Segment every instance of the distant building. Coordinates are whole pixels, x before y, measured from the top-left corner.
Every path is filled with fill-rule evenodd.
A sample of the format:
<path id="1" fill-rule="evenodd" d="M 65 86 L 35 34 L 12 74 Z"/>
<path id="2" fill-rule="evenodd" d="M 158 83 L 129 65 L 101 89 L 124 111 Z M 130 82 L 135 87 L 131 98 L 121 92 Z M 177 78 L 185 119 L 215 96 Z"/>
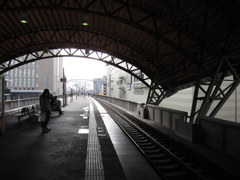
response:
<path id="1" fill-rule="evenodd" d="M 39 66 L 38 79 L 38 89 L 41 90 L 47 88 L 55 95 L 62 95 L 62 89 L 63 91 L 61 79 L 63 76 L 63 62 L 62 58 L 53 58 L 55 59 L 50 59 L 39 61 L 37 61 Z"/>
<path id="2" fill-rule="evenodd" d="M 103 76 L 103 78 L 94 78 L 93 83 L 93 95 L 107 95 L 107 76 Z"/>
<path id="3" fill-rule="evenodd" d="M 107 96 L 124 99 L 135 102 L 140 103 L 146 103 L 148 95 L 149 89 L 141 82 L 131 75 L 122 70 L 117 68 L 113 66 L 109 66 L 107 73 Z M 192 87 L 178 91 L 176 94 L 164 99 L 159 106 L 168 108 L 175 109 L 188 112 L 189 115 L 191 112 L 193 97 L 195 87 Z M 240 123 L 240 105 L 239 107 L 240 101 L 240 86 L 235 91 L 230 97 L 216 116 L 218 118 L 232 121 Z M 229 85 L 228 82 L 224 82 L 226 87 Z M 138 74 L 137 70 L 135 73 Z"/>
<path id="4" fill-rule="evenodd" d="M 126 99 L 132 101 L 140 103 L 145 103 L 149 90 L 144 84 L 135 77 L 131 75 L 120 69 L 113 66 L 109 66 L 107 70 L 107 96 L 118 98 Z M 140 71 L 135 71 L 135 74 L 139 76 L 141 75 Z"/>
<path id="5" fill-rule="evenodd" d="M 27 98 L 34 97 L 38 97 L 46 87 L 47 88 L 51 91 L 52 94 L 57 95 L 61 95 L 62 93 L 62 84 L 60 80 L 63 75 L 63 63 L 62 58 L 56 58 L 54 59 L 47 59 L 41 60 L 26 64 L 14 69 L 9 71 L 5 73 L 6 81 L 6 87 L 9 91 L 10 97 L 7 98 L 10 99 Z"/>

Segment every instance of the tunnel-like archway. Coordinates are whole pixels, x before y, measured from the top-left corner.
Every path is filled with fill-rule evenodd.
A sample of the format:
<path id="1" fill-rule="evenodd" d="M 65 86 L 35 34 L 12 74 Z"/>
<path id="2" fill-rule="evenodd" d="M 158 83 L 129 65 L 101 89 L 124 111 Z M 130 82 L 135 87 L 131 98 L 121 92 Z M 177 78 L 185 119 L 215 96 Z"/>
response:
<path id="1" fill-rule="evenodd" d="M 62 49 L 56 49 L 52 50 L 46 49 L 43 51 L 31 53 L 25 55 L 17 58 L 12 59 L 9 61 L 2 64 L 1 63 L 0 70 L 0 74 L 7 72 L 7 71 L 18 67 L 24 64 L 30 63 L 35 61 L 40 60 L 51 58 L 62 57 L 68 57 L 85 58 L 95 60 L 97 60 L 116 67 L 130 74 L 135 77 L 145 85 L 150 88 L 150 80 L 141 70 L 134 66 L 120 59 L 118 59 L 108 54 L 101 52 L 94 51 L 87 49 L 78 49 L 64 48 Z"/>
<path id="2" fill-rule="evenodd" d="M 158 105 L 164 98 L 173 94 L 177 91 L 192 86 L 201 87 L 201 83 L 209 82 L 208 90 L 202 108 L 208 109 L 212 101 L 218 99 L 216 91 L 220 89 L 219 84 L 226 76 L 233 75 L 234 82 L 233 89 L 239 84 L 240 64 L 239 59 L 240 55 L 239 12 L 240 3 L 236 1 L 229 3 L 225 0 L 216 1 L 212 0 L 189 0 L 185 1 L 155 0 L 146 1 L 142 0 L 77 0 L 73 1 L 67 0 L 28 0 L 24 1 L 2 0 L 0 4 L 0 53 L 0 66 L 2 73 L 14 67 L 10 64 L 20 56 L 31 57 L 43 59 L 47 56 L 40 53 L 46 49 L 64 49 L 72 56 L 71 49 L 89 49 L 95 52 L 101 52 L 120 59 L 120 62 L 108 61 L 108 63 L 121 67 L 122 63 L 129 67 L 125 69 L 134 75 L 135 66 L 151 80 L 151 84 L 147 85 L 150 89 L 147 103 Z M 23 24 L 19 20 L 24 17 L 27 23 Z M 196 94 L 193 104 L 200 100 Z M 227 97 L 224 93 L 219 93 L 224 97 L 223 104 Z M 87 20 L 87 26 L 83 25 L 83 20 Z M 217 87 L 212 94 L 213 85 Z M 199 113 L 193 109 L 193 114 Z M 221 65 L 224 60 L 225 67 Z M 205 112 L 199 114 L 204 116 Z"/>

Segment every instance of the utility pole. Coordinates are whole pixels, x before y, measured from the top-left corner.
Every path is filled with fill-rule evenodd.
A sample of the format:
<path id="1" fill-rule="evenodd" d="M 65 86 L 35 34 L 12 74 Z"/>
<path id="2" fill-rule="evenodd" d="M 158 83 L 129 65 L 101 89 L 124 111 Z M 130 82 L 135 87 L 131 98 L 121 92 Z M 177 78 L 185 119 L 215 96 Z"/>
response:
<path id="1" fill-rule="evenodd" d="M 85 79 L 85 84 L 84 93 L 84 97 L 85 99 L 86 87 L 86 81 Z"/>
<path id="2" fill-rule="evenodd" d="M 63 107 L 67 105 L 67 100 L 66 87 L 66 79 L 64 71 L 64 67 L 63 69 L 63 78 L 61 78 L 61 82 L 63 82 L 63 106 L 62 104 Z"/>
<path id="3" fill-rule="evenodd" d="M 109 100 L 111 104 L 111 73 L 109 76 L 109 87 L 110 85 L 109 90 Z"/>

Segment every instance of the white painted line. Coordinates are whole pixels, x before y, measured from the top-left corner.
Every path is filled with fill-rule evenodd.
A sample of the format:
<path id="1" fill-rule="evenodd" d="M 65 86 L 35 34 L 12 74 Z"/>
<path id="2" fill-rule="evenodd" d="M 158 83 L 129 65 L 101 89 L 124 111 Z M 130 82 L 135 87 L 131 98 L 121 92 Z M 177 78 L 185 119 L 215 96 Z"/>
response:
<path id="1" fill-rule="evenodd" d="M 88 134 L 89 133 L 89 129 L 79 129 L 78 132 L 78 134 Z"/>
<path id="2" fill-rule="evenodd" d="M 87 107 L 84 107 L 83 110 L 88 110 L 89 109 L 88 105 Z"/>

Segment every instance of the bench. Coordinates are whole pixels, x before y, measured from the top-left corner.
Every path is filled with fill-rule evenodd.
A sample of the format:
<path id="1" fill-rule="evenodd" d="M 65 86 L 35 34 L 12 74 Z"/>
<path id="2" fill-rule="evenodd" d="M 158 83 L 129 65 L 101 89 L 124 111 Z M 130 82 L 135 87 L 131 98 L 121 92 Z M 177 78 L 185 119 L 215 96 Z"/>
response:
<path id="1" fill-rule="evenodd" d="M 35 120 L 37 123 L 38 118 L 40 113 L 39 114 L 40 109 L 37 103 L 36 105 L 32 105 L 31 113 L 30 114 L 30 118 Z"/>
<path id="2" fill-rule="evenodd" d="M 36 119 L 36 121 L 38 117 L 38 113 L 39 109 L 38 105 L 31 105 L 33 106 L 29 106 L 23 107 L 20 109 L 19 110 L 16 115 L 16 116 L 18 120 L 17 124 L 19 125 L 21 121 L 21 118 L 28 116 L 28 119 Z"/>

